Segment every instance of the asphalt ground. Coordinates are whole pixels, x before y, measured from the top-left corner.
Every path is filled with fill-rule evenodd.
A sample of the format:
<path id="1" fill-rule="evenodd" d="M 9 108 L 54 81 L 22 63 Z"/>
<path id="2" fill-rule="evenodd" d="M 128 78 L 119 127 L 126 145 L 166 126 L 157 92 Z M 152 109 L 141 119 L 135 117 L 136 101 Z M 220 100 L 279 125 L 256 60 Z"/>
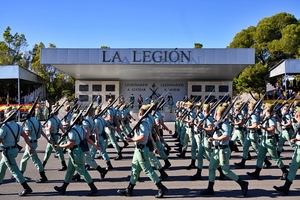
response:
<path id="1" fill-rule="evenodd" d="M 38 184 L 33 181 L 40 177 L 32 162 L 29 160 L 25 176 L 31 178 L 28 183 L 32 188 L 34 192 L 30 195 L 22 198 L 27 199 L 45 200 L 56 199 L 108 199 L 154 199 L 154 195 L 157 193 L 157 189 L 153 182 L 141 172 L 141 181 L 136 184 L 133 197 L 123 197 L 118 195 L 117 190 L 128 187 L 128 180 L 127 176 L 130 174 L 131 166 L 131 161 L 135 144 L 131 143 L 129 147 L 123 150 L 123 160 L 116 161 L 112 159 L 113 170 L 108 172 L 104 180 L 100 180 L 99 172 L 95 171 L 89 171 L 99 191 L 96 197 L 90 197 L 86 196 L 89 190 L 88 185 L 84 182 L 75 182 L 70 184 L 65 195 L 63 196 L 57 194 L 53 187 L 57 185 L 59 186 L 62 184 L 66 171 L 61 172 L 57 170 L 62 166 L 58 159 L 54 157 L 54 152 L 51 156 L 45 168 L 46 174 L 49 180 L 47 183 L 42 183 Z M 202 174 L 202 180 L 196 181 L 191 181 L 189 177 L 196 173 L 196 169 L 186 170 L 185 168 L 190 162 L 190 153 L 188 150 L 186 159 L 178 159 L 174 150 L 175 144 L 174 138 L 165 131 L 165 139 L 172 148 L 169 158 L 172 165 L 170 169 L 165 171 L 169 174 L 168 180 L 163 182 L 169 189 L 168 193 L 164 198 L 179 199 L 194 199 L 199 198 L 203 199 L 207 198 L 220 199 L 238 199 L 243 198 L 238 184 L 231 180 L 216 180 L 214 189 L 216 194 L 212 197 L 206 197 L 200 196 L 200 191 L 208 187 L 208 161 L 204 160 L 204 168 Z M 284 181 L 280 180 L 281 172 L 272 160 L 271 168 L 261 170 L 261 180 L 253 180 L 248 176 L 246 172 L 252 172 L 255 168 L 256 159 L 248 160 L 246 169 L 234 169 L 234 162 L 239 162 L 241 158 L 242 152 L 233 152 L 230 162 L 232 170 L 242 178 L 249 181 L 249 189 L 247 198 L 272 199 L 300 199 L 300 170 L 298 170 L 298 174 L 291 187 L 290 196 L 282 196 L 274 191 L 273 186 L 280 186 L 284 184 Z M 16 195 L 22 190 L 21 185 L 11 180 L 11 173 L 7 170 L 3 183 L 0 187 L 0 200 L 21 198 Z M 286 145 L 282 154 L 285 165 L 289 165 L 293 152 L 292 148 Z M 44 138 L 39 141 L 38 154 L 41 160 L 43 159 L 46 142 Z M 108 148 L 109 156 L 113 159 L 116 155 L 113 148 Z M 97 159 L 96 162 L 102 166 L 107 166 L 103 160 Z M 16 159 L 19 164 L 23 152 L 21 151 Z M 174 123 L 166 123 L 173 131 L 174 129 Z M 64 154 L 67 161 L 68 159 L 68 154 Z M 256 155 L 252 150 L 251 155 Z M 239 146 L 240 151 L 243 149 Z M 120 146 L 124 145 L 120 142 Z M 218 178 L 218 171 L 216 173 Z"/>

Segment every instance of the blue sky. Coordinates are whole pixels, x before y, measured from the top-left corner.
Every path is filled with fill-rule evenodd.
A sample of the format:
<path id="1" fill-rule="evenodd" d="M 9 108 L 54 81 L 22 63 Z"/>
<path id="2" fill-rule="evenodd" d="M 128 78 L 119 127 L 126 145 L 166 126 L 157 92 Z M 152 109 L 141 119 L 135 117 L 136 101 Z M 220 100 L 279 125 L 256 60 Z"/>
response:
<path id="1" fill-rule="evenodd" d="M 192 48 L 195 42 L 199 42 L 203 44 L 205 48 L 224 48 L 230 43 L 236 33 L 249 26 L 257 24 L 260 19 L 282 12 L 287 12 L 295 15 L 298 20 L 300 17 L 300 4 L 299 0 L 146 0 L 40 0 L 10 1 L 6 0 L 1 2 L 0 15 L 0 29 L 1 35 L 7 26 L 11 27 L 13 32 L 23 33 L 26 37 L 30 48 L 36 43 L 43 42 L 44 44 L 53 43 L 58 47 L 65 48 L 97 48 L 102 45 L 106 45 L 114 48 Z"/>

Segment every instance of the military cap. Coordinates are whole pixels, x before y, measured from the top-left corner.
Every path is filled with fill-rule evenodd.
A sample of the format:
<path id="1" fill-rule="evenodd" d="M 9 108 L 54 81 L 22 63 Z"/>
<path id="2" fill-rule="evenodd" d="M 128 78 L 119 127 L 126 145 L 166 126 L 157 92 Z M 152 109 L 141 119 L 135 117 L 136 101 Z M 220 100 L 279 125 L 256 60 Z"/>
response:
<path id="1" fill-rule="evenodd" d="M 265 105 L 265 109 L 269 111 L 272 111 L 274 109 L 274 105 L 269 103 L 266 103 Z"/>
<path id="2" fill-rule="evenodd" d="M 193 103 L 189 101 L 187 101 L 187 103 L 186 101 L 184 105 L 190 107 L 194 104 Z"/>
<path id="3" fill-rule="evenodd" d="M 299 113 L 300 113 L 300 106 L 296 107 L 295 111 Z"/>

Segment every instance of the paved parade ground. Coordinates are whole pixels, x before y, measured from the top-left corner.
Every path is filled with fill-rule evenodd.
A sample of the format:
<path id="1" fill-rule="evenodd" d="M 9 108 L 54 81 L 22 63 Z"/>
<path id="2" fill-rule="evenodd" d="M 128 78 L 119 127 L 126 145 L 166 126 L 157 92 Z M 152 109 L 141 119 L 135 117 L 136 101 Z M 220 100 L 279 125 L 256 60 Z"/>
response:
<path id="1" fill-rule="evenodd" d="M 29 161 L 25 176 L 32 179 L 29 183 L 33 190 L 33 194 L 22 198 L 29 199 L 37 199 L 41 200 L 54 199 L 120 199 L 154 199 L 157 189 L 155 185 L 147 178 L 143 172 L 141 174 L 141 182 L 138 182 L 135 188 L 133 197 L 123 197 L 118 195 L 117 190 L 128 186 L 128 179 L 127 177 L 130 173 L 132 156 L 134 147 L 132 142 L 129 147 L 123 150 L 123 160 L 116 161 L 112 159 L 113 171 L 109 171 L 104 180 L 100 180 L 98 171 L 89 171 L 95 182 L 95 185 L 99 188 L 98 196 L 94 197 L 89 197 L 85 196 L 90 189 L 85 182 L 71 183 L 67 189 L 66 195 L 62 196 L 57 194 L 53 187 L 62 184 L 65 173 L 57 170 L 61 167 L 59 160 L 52 154 L 45 168 L 49 182 L 38 184 L 33 181 L 39 178 L 38 172 L 34 167 L 31 161 Z M 190 161 L 190 152 L 187 152 L 188 159 L 178 159 L 174 150 L 174 139 L 166 133 L 166 139 L 172 148 L 170 155 L 171 168 L 165 171 L 169 174 L 169 180 L 162 182 L 168 187 L 169 191 L 165 198 L 180 199 L 212 198 L 216 199 L 243 198 L 241 194 L 239 185 L 233 181 L 229 180 L 216 180 L 215 185 L 215 196 L 211 197 L 203 197 L 199 194 L 201 190 L 206 188 L 208 184 L 208 163 L 205 159 L 202 181 L 191 181 L 189 177 L 196 173 L 196 169 L 186 171 L 185 166 L 189 165 Z M 232 170 L 244 179 L 249 180 L 249 185 L 248 198 L 273 199 L 300 199 L 300 175 L 297 176 L 291 187 L 290 195 L 285 197 L 274 192 L 273 185 L 282 186 L 285 181 L 279 180 L 281 173 L 273 161 L 271 169 L 263 169 L 261 173 L 261 180 L 252 180 L 246 173 L 255 169 L 255 159 L 246 162 L 247 166 L 246 169 L 234 169 L 233 162 L 239 162 L 241 158 L 241 152 L 233 152 L 230 162 Z M 22 190 L 22 186 L 10 180 L 11 174 L 7 170 L 3 184 L 0 187 L 0 200 L 21 198 L 16 195 Z M 293 152 L 290 146 L 284 146 L 285 151 L 282 154 L 285 165 L 289 164 Z M 42 138 L 39 143 L 38 154 L 42 161 L 44 154 L 46 140 Z M 117 156 L 113 148 L 109 148 L 108 151 L 111 158 Z M 102 166 L 106 166 L 104 160 L 95 160 Z M 174 123 L 167 123 L 168 126 L 174 130 Z M 19 155 L 17 160 L 20 161 L 23 151 Z M 69 159 L 66 153 L 64 158 Z M 254 156 L 254 152 L 250 152 Z M 241 151 L 241 146 L 238 147 Z"/>

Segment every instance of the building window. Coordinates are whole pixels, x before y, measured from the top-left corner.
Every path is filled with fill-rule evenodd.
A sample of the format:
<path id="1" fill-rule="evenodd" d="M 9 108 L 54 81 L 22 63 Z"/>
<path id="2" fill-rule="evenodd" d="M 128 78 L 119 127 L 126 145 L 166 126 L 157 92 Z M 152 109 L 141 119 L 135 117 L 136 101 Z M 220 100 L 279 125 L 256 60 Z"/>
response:
<path id="1" fill-rule="evenodd" d="M 96 84 L 98 85 L 92 85 L 92 91 L 102 91 L 102 85 Z"/>
<path id="2" fill-rule="evenodd" d="M 205 92 L 212 92 L 215 88 L 215 86 L 213 85 L 206 85 L 205 88 Z"/>
<path id="3" fill-rule="evenodd" d="M 79 91 L 89 91 L 89 85 L 79 85 Z"/>
<path id="4" fill-rule="evenodd" d="M 202 90 L 202 86 L 200 85 L 192 85 L 192 92 L 201 92 Z"/>
<path id="5" fill-rule="evenodd" d="M 89 100 L 89 96 L 87 95 L 79 95 L 79 101 L 84 102 L 90 101 Z"/>
<path id="6" fill-rule="evenodd" d="M 229 90 L 229 89 L 228 85 L 220 85 L 219 88 L 219 92 L 228 92 Z"/>
<path id="7" fill-rule="evenodd" d="M 106 91 L 113 91 L 111 92 L 115 91 L 115 85 L 106 85 Z"/>

